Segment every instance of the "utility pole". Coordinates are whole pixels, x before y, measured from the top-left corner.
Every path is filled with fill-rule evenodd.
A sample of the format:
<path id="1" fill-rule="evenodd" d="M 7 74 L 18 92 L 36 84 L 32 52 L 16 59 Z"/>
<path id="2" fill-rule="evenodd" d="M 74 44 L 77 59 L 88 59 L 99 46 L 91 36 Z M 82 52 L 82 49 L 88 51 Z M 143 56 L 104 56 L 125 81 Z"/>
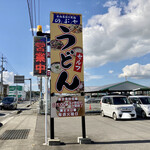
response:
<path id="1" fill-rule="evenodd" d="M 1 60 L 2 63 L 1 68 L 1 95 L 3 98 L 3 71 L 6 71 L 4 67 L 3 68 L 3 63 L 7 61 L 4 59 L 7 59 L 3 57 L 3 53 L 2 55 Z"/>

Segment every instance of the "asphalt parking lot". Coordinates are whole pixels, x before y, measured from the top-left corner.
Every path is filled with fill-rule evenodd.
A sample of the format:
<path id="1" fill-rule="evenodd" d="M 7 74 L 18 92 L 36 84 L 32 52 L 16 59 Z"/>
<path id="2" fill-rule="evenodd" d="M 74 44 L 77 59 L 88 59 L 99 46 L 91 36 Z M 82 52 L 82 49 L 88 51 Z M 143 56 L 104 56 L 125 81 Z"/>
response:
<path id="1" fill-rule="evenodd" d="M 88 133 L 96 145 L 101 145 L 104 149 L 110 147 L 110 149 L 120 149 L 137 149 L 141 150 L 142 149 L 146 150 L 149 148 L 146 146 L 150 146 L 150 119 L 142 119 L 138 118 L 133 120 L 123 120 L 115 121 L 111 118 L 107 117 L 96 116 L 92 116 L 91 118 L 90 116 L 91 122 L 88 122 L 87 127 Z M 92 127 L 93 125 L 93 130 L 88 130 Z"/>
<path id="2" fill-rule="evenodd" d="M 122 149 L 122 150 L 126 149 L 131 150 L 137 149 L 135 150 L 147 150 L 148 146 L 150 146 L 150 118 L 144 119 L 139 118 L 130 120 L 122 120 L 114 121 L 112 118 L 108 117 L 102 117 L 100 114 L 100 104 L 98 103 L 93 103 L 89 104 L 85 104 L 86 120 L 86 126 L 87 136 L 92 140 L 92 144 L 88 145 L 90 146 L 85 148 L 89 149 L 93 148 L 94 149 L 109 149 L 114 150 L 112 149 L 118 150 Z M 68 143 L 75 143 L 76 138 L 66 138 L 60 135 L 60 139 L 65 142 Z M 77 125 L 80 130 L 75 130 L 76 133 L 81 130 L 79 125 Z M 64 121 L 62 120 L 56 119 L 56 123 L 57 125 L 57 121 Z M 80 118 L 73 120 L 80 120 Z M 73 127 L 76 123 L 76 122 L 72 123 L 74 124 Z M 69 119 L 70 118 L 66 119 L 69 120 Z M 62 132 L 61 130 L 60 133 Z"/>
<path id="3" fill-rule="evenodd" d="M 139 118 L 131 120 L 121 120 L 115 121 L 111 118 L 107 117 L 102 117 L 100 114 L 100 104 L 98 103 L 93 103 L 87 104 L 86 102 L 85 106 L 86 129 L 87 136 L 92 140 L 92 144 L 80 145 L 77 144 L 77 137 L 82 136 L 81 119 L 80 117 L 70 118 L 55 118 L 55 137 L 59 138 L 62 143 L 63 141 L 64 145 L 62 146 L 56 147 L 58 146 L 51 147 L 51 149 L 68 149 L 76 150 L 74 149 L 91 150 L 95 149 L 100 150 L 134 150 L 147 150 L 150 145 L 150 119 L 143 119 Z M 40 122 L 40 117 L 39 120 Z M 43 148 L 42 146 L 41 149 Z"/>
<path id="4" fill-rule="evenodd" d="M 86 115 L 90 114 L 90 116 L 86 116 L 87 133 L 88 137 L 90 134 L 91 141 L 92 139 L 94 145 L 99 146 L 103 149 L 118 149 L 118 150 L 122 149 L 126 149 L 147 150 L 150 145 L 150 118 L 142 119 L 139 117 L 135 118 L 137 119 L 127 120 L 122 120 L 114 121 L 112 118 L 108 117 L 101 117 L 100 112 L 100 108 L 99 103 L 91 103 L 91 106 L 90 104 L 86 104 L 85 106 L 86 110 Z M 91 114 L 89 113 L 92 112 Z"/>
<path id="5" fill-rule="evenodd" d="M 51 146 L 50 149 L 53 150 L 53 149 L 58 150 L 56 149 L 74 150 L 78 149 L 85 150 L 148 150 L 150 146 L 150 119 L 145 119 L 123 120 L 115 121 L 111 118 L 107 117 L 102 117 L 99 115 L 89 115 L 85 117 L 86 119 L 86 131 L 88 138 L 92 139 L 92 144 L 83 144 L 81 145 L 77 143 L 77 137 L 82 136 L 81 119 L 80 117 L 70 118 L 55 118 L 55 137 L 59 138 L 62 143 L 64 143 L 63 145 L 57 146 Z M 39 122 L 42 122 L 42 117 L 39 117 L 37 121 L 37 127 L 43 128 Z M 42 150 L 46 150 L 50 147 L 44 147 L 39 145 L 38 149 Z M 35 133 L 35 138 L 39 133 L 44 139 L 44 135 L 42 129 L 40 134 L 39 132 Z M 43 141 L 39 141 L 40 144 Z"/>

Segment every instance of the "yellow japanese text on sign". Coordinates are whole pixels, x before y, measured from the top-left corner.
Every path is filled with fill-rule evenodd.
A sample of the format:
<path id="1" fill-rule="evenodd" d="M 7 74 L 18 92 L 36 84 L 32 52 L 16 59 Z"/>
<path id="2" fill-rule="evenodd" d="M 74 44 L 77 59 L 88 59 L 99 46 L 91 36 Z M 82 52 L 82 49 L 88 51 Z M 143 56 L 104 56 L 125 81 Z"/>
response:
<path id="1" fill-rule="evenodd" d="M 83 53 L 82 32 L 82 16 L 79 14 L 59 13 L 55 12 L 51 12 L 50 18 L 51 38 L 50 44 L 51 46 L 51 93 L 79 93 L 84 91 L 84 87 L 83 64 Z"/>

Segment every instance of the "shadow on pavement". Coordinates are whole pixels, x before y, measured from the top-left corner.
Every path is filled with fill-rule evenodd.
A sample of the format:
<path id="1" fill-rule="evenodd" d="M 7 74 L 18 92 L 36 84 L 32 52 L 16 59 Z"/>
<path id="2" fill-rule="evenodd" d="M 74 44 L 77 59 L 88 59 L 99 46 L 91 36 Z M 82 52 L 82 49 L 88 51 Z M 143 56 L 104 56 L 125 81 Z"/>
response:
<path id="1" fill-rule="evenodd" d="M 126 141 L 113 141 L 99 142 L 93 142 L 93 144 L 129 144 L 142 143 L 150 143 L 150 140 L 128 140 Z"/>
<path id="2" fill-rule="evenodd" d="M 100 115 L 100 111 L 87 111 L 86 110 L 85 115 Z"/>
<path id="3" fill-rule="evenodd" d="M 7 114 L 1 113 L 0 112 L 0 116 L 5 116 Z"/>
<path id="4" fill-rule="evenodd" d="M 30 110 L 32 108 L 19 108 L 16 110 L 20 111 L 18 110 L 23 111 Z"/>
<path id="5" fill-rule="evenodd" d="M 24 111 L 30 110 L 32 108 L 21 108 L 17 109 L 17 114 L 19 114 L 23 112 Z"/>

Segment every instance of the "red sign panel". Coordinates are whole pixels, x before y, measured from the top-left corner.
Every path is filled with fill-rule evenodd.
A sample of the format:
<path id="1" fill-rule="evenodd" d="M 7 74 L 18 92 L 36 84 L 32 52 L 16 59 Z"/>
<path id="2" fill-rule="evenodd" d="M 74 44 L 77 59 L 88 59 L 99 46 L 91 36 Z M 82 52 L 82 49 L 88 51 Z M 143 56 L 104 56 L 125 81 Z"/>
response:
<path id="1" fill-rule="evenodd" d="M 47 53 L 46 46 L 47 48 L 46 41 L 46 37 L 36 36 L 38 37 L 34 37 L 34 63 L 33 74 L 37 76 L 40 76 L 47 75 Z"/>
<path id="2" fill-rule="evenodd" d="M 50 70 L 47 70 L 47 76 L 51 77 L 50 76 L 50 72 L 51 74 Z"/>
<path id="3" fill-rule="evenodd" d="M 50 58 L 51 54 L 50 56 L 50 52 L 47 52 L 47 58 Z"/>
<path id="4" fill-rule="evenodd" d="M 81 53 L 77 52 L 74 66 L 74 71 L 79 72 L 81 72 L 82 68 L 83 60 L 83 53 Z"/>

